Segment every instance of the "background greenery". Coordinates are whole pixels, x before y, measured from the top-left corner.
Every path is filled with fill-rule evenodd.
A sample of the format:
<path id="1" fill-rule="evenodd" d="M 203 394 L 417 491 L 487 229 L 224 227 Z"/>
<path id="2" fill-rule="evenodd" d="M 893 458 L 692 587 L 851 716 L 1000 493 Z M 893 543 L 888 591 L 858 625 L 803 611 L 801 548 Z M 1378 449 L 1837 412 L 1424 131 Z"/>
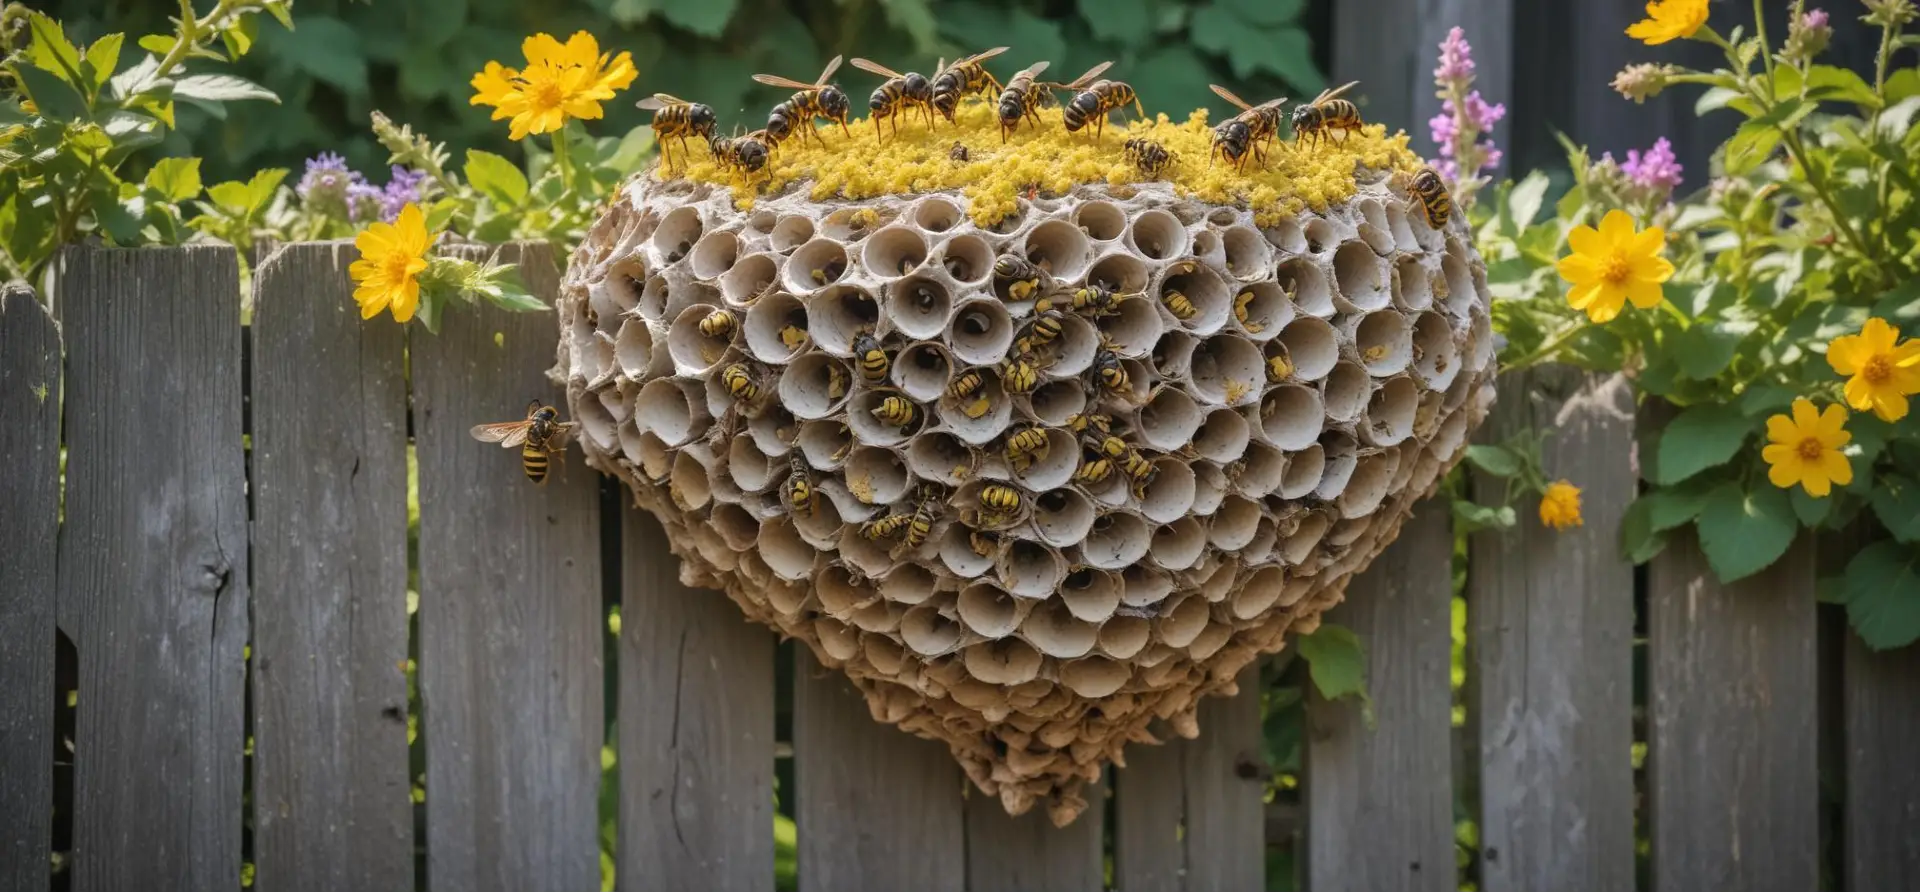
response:
<path id="1" fill-rule="evenodd" d="M 810 81 L 831 55 L 864 56 L 899 70 L 931 71 L 936 61 L 1006 44 L 1014 48 L 994 68 L 1002 75 L 1039 59 L 1052 60 L 1050 75 L 1068 80 L 1101 60 L 1116 60 L 1115 75 L 1137 86 L 1149 108 L 1173 115 L 1206 104 L 1223 113 L 1227 106 L 1208 91 L 1208 83 L 1226 84 L 1253 102 L 1276 95 L 1312 95 L 1324 86 L 1302 18 L 1305 0 L 298 0 L 295 33 L 265 21 L 256 48 L 233 69 L 278 93 L 282 105 L 251 104 L 231 115 L 184 106 L 160 154 L 204 156 L 207 180 L 241 178 L 262 167 L 292 167 L 321 150 L 341 151 L 356 168 L 377 170 L 388 154 L 368 136 L 368 114 L 376 109 L 448 143 L 456 158 L 471 146 L 507 154 L 506 128 L 469 103 L 469 78 L 490 59 L 518 65 L 520 40 L 540 30 L 560 36 L 585 28 L 609 51 L 631 51 L 640 75 L 633 89 L 608 106 L 608 118 L 593 131 L 615 135 L 648 119 L 632 102 L 652 92 L 666 92 L 714 106 L 725 130 L 761 127 L 766 109 L 790 93 L 754 84 L 749 77 L 759 71 Z M 153 0 L 52 0 L 43 10 L 64 22 L 74 38 L 90 40 L 110 31 L 164 32 L 175 4 Z M 861 105 L 878 79 L 847 67 L 836 78 Z"/>

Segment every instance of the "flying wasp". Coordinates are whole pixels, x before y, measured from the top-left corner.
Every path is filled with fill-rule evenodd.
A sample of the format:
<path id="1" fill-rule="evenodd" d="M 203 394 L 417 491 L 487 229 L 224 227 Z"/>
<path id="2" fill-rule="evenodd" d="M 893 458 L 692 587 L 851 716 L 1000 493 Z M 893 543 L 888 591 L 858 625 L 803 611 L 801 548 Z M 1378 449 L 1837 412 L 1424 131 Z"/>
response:
<path id="1" fill-rule="evenodd" d="M 1052 281 L 1050 275 L 1033 262 L 1015 253 L 1001 254 L 995 261 L 994 274 L 995 284 L 1006 288 L 1008 297 L 1015 301 L 1025 301 Z"/>
<path id="2" fill-rule="evenodd" d="M 1024 472 L 1034 461 L 1045 460 L 1050 450 L 1050 444 L 1045 431 L 1038 427 L 1030 426 L 1016 431 L 1008 437 L 1005 449 L 1005 455 L 1011 467 L 1018 472 Z"/>
<path id="3" fill-rule="evenodd" d="M 1002 46 L 956 60 L 950 64 L 941 64 L 931 84 L 931 103 L 934 109 L 950 123 L 954 123 L 959 99 L 968 95 L 982 95 L 990 99 L 1003 90 L 1002 85 L 981 63 L 1005 52 L 1010 48 Z"/>
<path id="4" fill-rule="evenodd" d="M 890 360 L 871 331 L 863 330 L 856 335 L 852 346 L 863 379 L 871 384 L 885 381 L 890 368 Z"/>
<path id="5" fill-rule="evenodd" d="M 1423 168 L 1413 178 L 1409 187 L 1409 195 L 1413 198 L 1423 218 L 1430 228 L 1438 230 L 1445 226 L 1450 219 L 1453 204 L 1450 196 L 1437 172 L 1430 168 Z"/>
<path id="6" fill-rule="evenodd" d="M 1285 97 L 1267 101 L 1256 106 L 1250 105 L 1226 88 L 1213 83 L 1210 88 L 1218 95 L 1243 111 L 1214 128 L 1209 163 L 1216 157 L 1224 158 L 1238 169 L 1243 168 L 1250 150 L 1263 167 L 1266 163 L 1265 149 L 1275 139 L 1282 119 L 1281 106 L 1287 101 Z"/>
<path id="7" fill-rule="evenodd" d="M 798 515 L 809 516 L 813 513 L 816 503 L 816 494 L 812 485 L 808 468 L 798 450 L 789 452 L 790 464 L 790 474 L 783 487 L 783 499 L 791 512 Z"/>
<path id="8" fill-rule="evenodd" d="M 716 121 L 714 110 L 705 104 L 689 102 L 664 93 L 658 93 L 638 101 L 637 107 L 655 112 L 651 124 L 657 142 L 661 147 L 661 153 L 669 171 L 673 169 L 672 154 L 668 151 L 664 140 L 668 137 L 677 138 L 684 164 L 687 155 L 686 136 L 692 134 L 707 140 L 711 149 Z"/>
<path id="9" fill-rule="evenodd" d="M 1049 61 L 1042 60 L 1021 71 L 1008 81 L 1000 94 L 997 104 L 997 113 L 1003 145 L 1007 142 L 1009 135 L 1015 132 L 1023 119 L 1031 121 L 1037 128 L 1040 122 L 1037 109 L 1052 99 L 1051 93 L 1045 86 L 1036 83 L 1035 78 L 1049 66 Z"/>
<path id="10" fill-rule="evenodd" d="M 1316 144 L 1323 135 L 1330 139 L 1334 131 L 1341 131 L 1343 140 L 1346 133 L 1358 130 L 1365 125 L 1354 102 L 1337 98 L 1359 82 L 1353 81 L 1338 88 L 1324 91 L 1310 103 L 1296 107 L 1293 112 L 1292 123 L 1296 136 L 1296 142 L 1301 135 L 1311 136 Z"/>
<path id="11" fill-rule="evenodd" d="M 902 429 L 910 427 L 918 417 L 918 411 L 915 405 L 903 396 L 891 395 L 882 399 L 880 403 L 871 410 L 872 415 L 881 422 Z"/>
<path id="12" fill-rule="evenodd" d="M 535 484 L 543 483 L 547 476 L 550 456 L 562 454 L 569 438 L 578 427 L 578 422 L 558 422 L 559 410 L 536 399 L 528 404 L 525 420 L 477 425 L 470 430 L 471 437 L 482 442 L 497 442 L 504 448 L 520 447 L 524 473 Z"/>
<path id="13" fill-rule="evenodd" d="M 1151 177 L 1158 177 L 1177 156 L 1159 143 L 1143 138 L 1133 138 L 1127 140 L 1124 145 L 1125 156 L 1144 175 Z"/>
<path id="14" fill-rule="evenodd" d="M 870 116 L 875 126 L 877 142 L 885 143 L 880 124 L 884 121 L 892 121 L 896 136 L 898 132 L 898 119 L 914 108 L 922 111 L 930 130 L 933 126 L 932 87 L 928 78 L 916 72 L 901 73 L 863 58 L 853 58 L 850 63 L 856 68 L 887 78 L 871 95 L 869 100 Z"/>
<path id="15" fill-rule="evenodd" d="M 784 142 L 796 127 L 804 127 L 802 138 L 809 132 L 825 147 L 825 141 L 812 126 L 815 119 L 824 119 L 840 124 L 848 137 L 847 121 L 851 108 L 850 100 L 842 89 L 828 82 L 843 60 L 837 54 L 825 67 L 815 82 L 809 84 L 773 75 L 755 74 L 752 79 L 761 84 L 799 90 L 791 98 L 775 106 L 770 112 L 765 130 L 774 143 Z"/>
<path id="16" fill-rule="evenodd" d="M 1105 121 L 1111 112 L 1132 104 L 1143 119 L 1144 110 L 1134 89 L 1125 82 L 1096 78 L 1113 64 L 1109 61 L 1098 64 L 1070 83 L 1048 85 L 1077 92 L 1063 110 L 1064 127 L 1069 133 L 1078 132 L 1089 124 L 1096 126 L 1096 143 L 1103 135 Z"/>

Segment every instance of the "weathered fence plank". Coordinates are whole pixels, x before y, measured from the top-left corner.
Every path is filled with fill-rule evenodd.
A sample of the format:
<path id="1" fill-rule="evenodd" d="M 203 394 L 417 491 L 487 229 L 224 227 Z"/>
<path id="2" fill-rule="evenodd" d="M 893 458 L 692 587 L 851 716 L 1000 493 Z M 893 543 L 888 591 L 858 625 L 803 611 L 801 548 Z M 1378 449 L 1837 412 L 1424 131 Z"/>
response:
<path id="1" fill-rule="evenodd" d="M 1507 375 L 1500 383 L 1505 396 L 1494 409 L 1482 439 L 1494 443 L 1524 432 L 1552 432 L 1542 452 L 1549 473 L 1566 473 L 1583 491 L 1584 525 L 1558 533 L 1541 525 L 1525 505 L 1517 530 L 1481 532 L 1471 537 L 1468 579 L 1470 682 L 1476 689 L 1473 715 L 1478 724 L 1483 888 L 1491 890 L 1575 889 L 1626 890 L 1634 886 L 1632 740 L 1633 568 L 1619 555 L 1617 530 L 1638 483 L 1628 461 L 1633 445 L 1633 400 L 1625 380 L 1559 368 Z M 1483 474 L 1475 476 L 1475 492 L 1496 499 L 1506 481 Z"/>
<path id="2" fill-rule="evenodd" d="M 1730 585 L 1718 584 L 1691 533 L 1679 536 L 1650 564 L 1648 670 L 1650 707 L 1649 766 L 1653 881 L 1657 889 L 1812 889 L 1819 881 L 1818 791 L 1816 725 L 1817 690 L 1814 550 L 1809 542 L 1798 543 L 1768 571 Z"/>
<path id="3" fill-rule="evenodd" d="M 1264 888 L 1264 825 L 1263 796 L 1267 780 L 1262 753 L 1258 660 L 1244 669 L 1238 678 L 1239 693 L 1231 698 L 1211 698 L 1202 702 L 1199 709 L 1200 738 L 1182 742 L 1182 776 L 1185 789 L 1184 841 L 1186 850 L 1185 888 L 1191 890 L 1240 890 Z"/>
<path id="4" fill-rule="evenodd" d="M 1920 762 L 1914 759 L 1915 742 L 1920 740 L 1920 644 L 1880 654 L 1871 651 L 1848 629 L 1843 682 L 1846 800 L 1844 835 L 1843 889 L 1861 890 L 1905 890 L 1920 887 L 1920 791 Z"/>
<path id="5" fill-rule="evenodd" d="M 1009 817 L 996 799 L 969 788 L 966 799 L 966 869 L 968 890 L 1098 890 L 1104 887 L 1103 837 L 1106 792 L 1103 785 L 1089 784 L 1083 791 L 1089 807 L 1067 828 L 1054 828 L 1042 802 L 1020 817 Z"/>
<path id="6" fill-rule="evenodd" d="M 1184 889 L 1187 863 L 1183 840 L 1184 806 L 1185 786 L 1182 751 L 1185 740 L 1171 737 L 1158 746 L 1136 745 L 1126 748 L 1126 767 L 1115 769 L 1114 889 L 1132 891 L 1175 891 Z"/>
<path id="7" fill-rule="evenodd" d="M 623 550 L 619 701 L 620 792 L 618 882 L 624 889 L 744 890 L 773 888 L 774 646 L 771 632 L 744 619 L 736 606 L 719 591 L 690 589 L 679 582 L 680 561 L 671 554 L 660 523 L 643 510 L 628 507 L 622 519 Z"/>
<path id="8" fill-rule="evenodd" d="M 947 748 L 874 721 L 865 702 L 839 672 L 821 668 L 807 647 L 796 648 L 793 735 L 799 882 L 801 890 L 960 890 L 965 883 L 966 866 L 961 774 Z"/>
<path id="9" fill-rule="evenodd" d="M 0 889 L 45 890 L 50 880 L 55 640 L 55 562 L 60 490 L 59 465 L 61 386 L 61 345 L 57 325 L 28 288 L 0 287 L 0 421 L 0 471 L 6 475 L 7 506 L 0 513 L 0 634 L 0 816 L 8 816 L 0 833 Z"/>
<path id="10" fill-rule="evenodd" d="M 1389 132 L 1403 128 L 1413 136 L 1413 146 L 1424 155 L 1434 154 L 1426 122 L 1441 111 L 1432 77 L 1439 46 L 1453 26 L 1461 27 L 1474 50 L 1477 89 L 1491 102 L 1505 102 L 1512 92 L 1513 64 L 1513 0 L 1343 0 L 1334 6 L 1333 84 L 1361 81 L 1348 97 L 1363 99 L 1366 120 L 1384 123 Z"/>
<path id="11" fill-rule="evenodd" d="M 1445 501 L 1432 500 L 1418 505 L 1396 541 L 1349 585 L 1345 601 L 1328 614 L 1328 621 L 1346 625 L 1359 635 L 1366 649 L 1367 678 L 1375 724 L 1370 728 L 1357 704 L 1327 702 L 1309 692 L 1306 741 L 1307 885 L 1316 890 L 1455 888 L 1452 811 L 1450 654 L 1451 538 Z"/>
<path id="12" fill-rule="evenodd" d="M 60 307 L 67 348 L 65 525 L 59 548 L 59 598 L 73 607 L 79 666 L 74 795 L 74 888 L 238 887 L 241 843 L 244 648 L 248 640 L 248 564 L 246 486 L 242 438 L 241 338 L 237 258 L 229 247 L 71 251 L 60 259 Z"/>
<path id="13" fill-rule="evenodd" d="M 470 439 L 473 424 L 523 419 L 529 398 L 555 402 L 558 396 L 544 374 L 552 362 L 556 326 L 550 313 L 510 314 L 483 303 L 450 307 L 438 336 L 416 329 L 410 339 L 420 500 L 420 652 L 418 678 L 425 713 L 427 881 L 433 888 L 583 889 L 598 886 L 597 807 L 603 727 L 598 480 L 575 459 L 569 468 L 556 462 L 544 487 L 530 484 L 521 473 L 518 454 Z M 557 285 L 550 254 L 544 246 L 526 248 L 522 272 L 532 293 L 551 297 Z"/>
<path id="14" fill-rule="evenodd" d="M 403 329 L 387 319 L 361 322 L 346 266 L 358 256 L 349 243 L 292 244 L 256 268 L 251 383 L 254 517 L 254 810 L 256 886 L 261 889 L 400 889 L 413 885 L 413 823 L 408 774 L 407 465 L 407 398 Z"/>

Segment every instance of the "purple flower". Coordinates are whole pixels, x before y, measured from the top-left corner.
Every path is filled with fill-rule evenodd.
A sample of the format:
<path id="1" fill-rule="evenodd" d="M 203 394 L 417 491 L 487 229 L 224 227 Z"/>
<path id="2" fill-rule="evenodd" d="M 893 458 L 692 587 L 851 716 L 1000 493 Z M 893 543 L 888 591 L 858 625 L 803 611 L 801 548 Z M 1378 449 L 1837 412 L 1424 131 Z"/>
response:
<path id="1" fill-rule="evenodd" d="M 1437 145 L 1443 155 L 1450 155 L 1452 151 L 1451 144 L 1457 134 L 1457 123 L 1453 112 L 1451 99 L 1443 103 L 1443 111 L 1429 120 L 1432 141 Z"/>
<path id="2" fill-rule="evenodd" d="M 391 177 L 381 194 L 381 219 L 387 222 L 395 221 L 406 204 L 420 202 L 423 197 L 421 188 L 427 179 L 426 172 L 395 165 L 391 169 Z"/>
<path id="3" fill-rule="evenodd" d="M 305 172 L 296 187 L 296 193 L 310 210 L 321 214 L 342 218 L 349 217 L 349 196 L 356 187 L 364 185 L 364 177 L 348 168 L 343 157 L 334 153 L 325 152 L 308 160 Z"/>
<path id="4" fill-rule="evenodd" d="M 1450 30 L 1446 38 L 1440 45 L 1439 66 L 1433 71 L 1436 81 L 1466 80 L 1474 76 L 1475 64 L 1471 57 L 1471 45 L 1465 40 L 1463 29 L 1456 26 Z"/>
<path id="5" fill-rule="evenodd" d="M 352 223 L 365 223 L 383 219 L 383 210 L 384 193 L 382 189 L 362 181 L 354 184 L 349 188 L 346 196 L 347 218 Z"/>
<path id="6" fill-rule="evenodd" d="M 1504 104 L 1487 104 L 1477 90 L 1467 96 L 1465 104 L 1468 117 L 1474 123 L 1475 129 L 1484 132 L 1490 130 L 1492 125 L 1503 119 L 1506 113 Z"/>
<path id="7" fill-rule="evenodd" d="M 1815 8 L 1803 14 L 1801 21 L 1801 28 L 1808 30 L 1823 29 L 1829 27 L 1829 16 L 1824 10 Z"/>
<path id="8" fill-rule="evenodd" d="M 1634 185 L 1655 194 L 1664 196 L 1681 184 L 1683 167 L 1678 163 L 1669 141 L 1663 137 L 1656 140 L 1653 146 L 1644 153 L 1638 150 L 1628 150 L 1626 161 L 1620 165 L 1620 169 Z"/>
<path id="9" fill-rule="evenodd" d="M 1803 62 L 1809 61 L 1827 48 L 1833 33 L 1828 15 L 1823 9 L 1813 9 L 1804 13 L 1796 20 L 1789 22 L 1789 34 L 1782 52 L 1788 59 Z"/>

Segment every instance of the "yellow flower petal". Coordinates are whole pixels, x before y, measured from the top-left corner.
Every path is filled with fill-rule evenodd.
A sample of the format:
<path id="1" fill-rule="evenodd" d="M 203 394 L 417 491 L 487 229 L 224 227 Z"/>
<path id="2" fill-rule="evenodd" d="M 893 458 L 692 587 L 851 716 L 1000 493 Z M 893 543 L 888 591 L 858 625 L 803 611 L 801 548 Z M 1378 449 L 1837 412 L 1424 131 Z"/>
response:
<path id="1" fill-rule="evenodd" d="M 1847 442 L 1852 436 L 1844 431 L 1844 426 L 1849 414 L 1845 408 L 1837 404 L 1831 404 L 1820 414 L 1816 434 L 1826 443 L 1831 438 L 1835 438 L 1827 445 L 1836 447 Z"/>
<path id="2" fill-rule="evenodd" d="M 1610 248 L 1616 248 L 1634 238 L 1634 224 L 1631 216 L 1621 209 L 1610 210 L 1602 220 L 1599 232 Z"/>
<path id="3" fill-rule="evenodd" d="M 1557 265 L 1557 273 L 1567 281 L 1580 284 L 1590 283 L 1598 279 L 1600 274 L 1598 263 L 1593 257 L 1576 253 L 1560 259 Z"/>
<path id="4" fill-rule="evenodd" d="M 1568 233 L 1568 243 L 1571 250 L 1578 255 L 1594 256 L 1604 253 L 1607 247 L 1606 243 L 1595 228 L 1584 224 L 1575 227 Z"/>
<path id="5" fill-rule="evenodd" d="M 1768 418 L 1766 424 L 1768 440 L 1778 445 L 1789 446 L 1798 438 L 1798 429 L 1788 416 L 1776 414 Z"/>
<path id="6" fill-rule="evenodd" d="M 1824 453 L 1820 462 L 1819 471 L 1820 475 L 1843 487 L 1851 484 L 1853 480 L 1853 472 L 1849 461 L 1845 455 L 1837 451 L 1829 451 Z"/>
<path id="7" fill-rule="evenodd" d="M 1629 281 L 1627 288 L 1627 298 L 1636 307 L 1642 309 L 1652 309 L 1658 307 L 1663 299 L 1663 291 L 1658 280 L 1649 280 L 1637 278 Z"/>
<path id="8" fill-rule="evenodd" d="M 1805 398 L 1796 398 L 1792 405 L 1792 417 L 1794 425 L 1803 432 L 1798 436 L 1811 436 L 1812 431 L 1818 429 L 1820 418 L 1820 413 L 1811 401 Z"/>
<path id="9" fill-rule="evenodd" d="M 1792 448 L 1783 446 L 1778 448 L 1788 453 L 1789 457 L 1764 456 L 1770 464 L 1768 472 L 1769 481 L 1775 486 L 1783 489 L 1793 487 L 1801 481 L 1800 466 L 1790 458 Z"/>
<path id="10" fill-rule="evenodd" d="M 1905 396 L 1895 393 L 1877 395 L 1872 408 L 1875 415 L 1883 421 L 1892 422 L 1897 421 L 1906 416 L 1909 410 L 1909 401 Z"/>

